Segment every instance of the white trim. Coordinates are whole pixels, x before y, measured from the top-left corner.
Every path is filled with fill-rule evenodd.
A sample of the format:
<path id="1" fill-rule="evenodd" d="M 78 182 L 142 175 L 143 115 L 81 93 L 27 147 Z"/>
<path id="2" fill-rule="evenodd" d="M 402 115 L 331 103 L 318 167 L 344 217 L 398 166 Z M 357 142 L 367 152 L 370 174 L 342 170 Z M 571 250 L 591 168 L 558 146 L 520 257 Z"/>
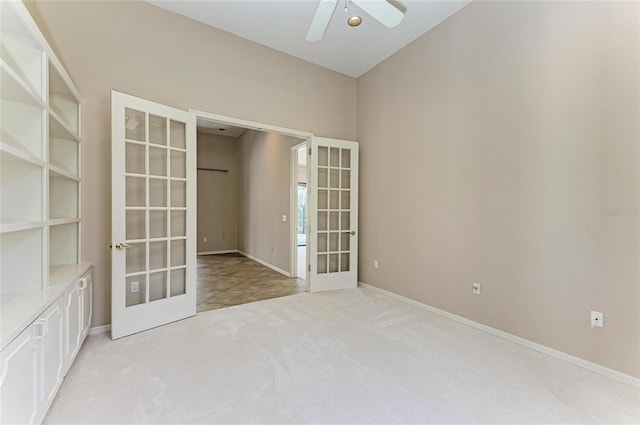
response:
<path id="1" fill-rule="evenodd" d="M 539 352 L 570 363 L 598 374 L 635 387 L 640 389 L 640 379 L 600 365 L 549 347 L 479 323 L 406 297 L 394 293 L 359 281 L 358 286 L 398 300 L 406 302 L 415 306 L 482 331 Z"/>
<path id="2" fill-rule="evenodd" d="M 110 332 L 111 328 L 110 324 L 106 325 L 105 325 L 93 327 L 89 328 L 87 335 L 96 335 Z"/>
<path id="3" fill-rule="evenodd" d="M 290 273 L 284 270 L 265 261 L 239 250 L 238 253 L 239 253 L 254 261 L 255 261 L 273 270 L 286 276 L 287 277 L 292 277 Z"/>
<path id="4" fill-rule="evenodd" d="M 300 149 L 307 150 L 307 143 L 306 141 L 291 147 L 290 174 L 290 210 L 289 214 L 290 218 L 290 271 L 289 275 L 297 277 L 297 265 L 298 261 L 297 254 L 297 221 L 298 199 L 298 154 Z"/>
<path id="5" fill-rule="evenodd" d="M 256 130 L 276 133 L 296 137 L 303 139 L 308 139 L 312 137 L 314 133 L 282 127 L 262 123 L 216 114 L 206 112 L 192 109 L 189 109 L 189 112 L 194 113 L 199 118 L 210 120 L 222 123 Z"/>
<path id="6" fill-rule="evenodd" d="M 236 249 L 232 249 L 234 250 L 227 250 L 213 251 L 199 252 L 198 251 L 196 255 L 206 255 L 225 254 L 236 253 L 240 252 Z"/>

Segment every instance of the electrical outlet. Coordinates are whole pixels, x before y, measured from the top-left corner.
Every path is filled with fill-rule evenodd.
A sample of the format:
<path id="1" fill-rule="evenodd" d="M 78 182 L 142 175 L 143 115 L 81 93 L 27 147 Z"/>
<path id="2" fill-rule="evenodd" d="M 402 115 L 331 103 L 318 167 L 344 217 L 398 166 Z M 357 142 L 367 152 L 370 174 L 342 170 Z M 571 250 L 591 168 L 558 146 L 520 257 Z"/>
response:
<path id="1" fill-rule="evenodd" d="M 139 283 L 138 281 L 134 281 L 132 282 L 131 283 L 131 293 L 135 293 L 139 292 Z"/>
<path id="2" fill-rule="evenodd" d="M 208 238 L 206 237 L 207 236 L 203 237 L 203 242 L 206 243 L 208 242 Z"/>
<path id="3" fill-rule="evenodd" d="M 373 265 L 374 269 L 378 269 L 379 267 L 379 265 L 378 260 L 373 260 Z"/>
<path id="4" fill-rule="evenodd" d="M 603 312 L 591 311 L 591 327 L 603 327 L 604 323 Z"/>
<path id="5" fill-rule="evenodd" d="M 287 215 L 282 215 L 282 221 L 285 222 L 287 221 Z"/>
<path id="6" fill-rule="evenodd" d="M 473 294 L 480 295 L 481 287 L 482 286 L 478 283 L 475 283 L 475 281 L 472 285 L 472 290 Z"/>

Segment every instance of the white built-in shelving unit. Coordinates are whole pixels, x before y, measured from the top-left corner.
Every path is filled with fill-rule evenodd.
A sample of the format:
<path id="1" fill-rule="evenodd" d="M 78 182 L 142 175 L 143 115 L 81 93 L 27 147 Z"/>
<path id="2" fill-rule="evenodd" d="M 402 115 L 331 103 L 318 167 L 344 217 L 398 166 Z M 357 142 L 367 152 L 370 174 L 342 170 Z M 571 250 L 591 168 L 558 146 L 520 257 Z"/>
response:
<path id="1" fill-rule="evenodd" d="M 46 289 L 54 283 L 50 278 L 50 266 L 76 265 L 79 261 L 81 156 L 80 96 L 77 89 L 22 4 L 14 1 L 2 1 L 0 67 L 3 75 L 0 87 L 1 109 L 0 161 L 0 267 L 1 271 L 0 292 L 2 296 Z"/>
<path id="2" fill-rule="evenodd" d="M 41 421 L 87 331 L 91 316 L 91 264 L 80 263 L 81 211 L 81 109 L 79 92 L 21 1 L 17 0 L 1 0 L 0 5 L 0 258 L 0 330 L 2 354 L 2 421 L 35 422 Z M 32 399 L 17 396 L 16 388 L 39 395 Z M 19 362 L 37 355 L 39 360 Z M 27 382 L 36 386 L 25 390 Z M 32 375 L 38 377 L 34 382 L 28 379 Z M 24 368 L 31 363 L 35 369 Z M 52 384 L 42 387 L 39 382 Z"/>

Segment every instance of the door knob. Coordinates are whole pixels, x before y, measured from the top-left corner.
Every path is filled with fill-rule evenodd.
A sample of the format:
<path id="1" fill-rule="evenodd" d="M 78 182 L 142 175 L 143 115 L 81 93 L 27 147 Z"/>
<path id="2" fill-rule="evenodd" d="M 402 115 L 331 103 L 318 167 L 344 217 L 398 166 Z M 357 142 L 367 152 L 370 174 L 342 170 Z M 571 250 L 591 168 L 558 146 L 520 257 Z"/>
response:
<path id="1" fill-rule="evenodd" d="M 352 235 L 355 235 L 356 233 L 357 232 L 353 230 L 349 233 Z"/>
<path id="2" fill-rule="evenodd" d="M 131 245 L 126 243 L 117 243 L 115 247 L 116 249 L 121 250 L 131 248 Z"/>

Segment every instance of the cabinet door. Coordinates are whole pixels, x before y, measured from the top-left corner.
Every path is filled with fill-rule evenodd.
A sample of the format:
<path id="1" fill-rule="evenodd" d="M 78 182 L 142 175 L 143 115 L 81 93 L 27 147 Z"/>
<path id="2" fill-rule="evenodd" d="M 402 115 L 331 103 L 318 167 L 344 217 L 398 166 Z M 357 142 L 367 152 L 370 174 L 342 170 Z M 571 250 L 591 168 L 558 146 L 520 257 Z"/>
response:
<path id="1" fill-rule="evenodd" d="M 36 323 L 43 322 L 45 329 L 45 333 L 38 341 L 39 360 L 41 367 L 40 380 L 41 384 L 40 399 L 42 406 L 41 417 L 43 417 L 48 407 L 52 401 L 63 378 L 64 353 L 63 348 L 64 323 L 63 318 L 63 301 L 61 296 L 51 307 L 49 307 Z"/>
<path id="2" fill-rule="evenodd" d="M 1 411 L 0 422 L 4 424 L 20 424 L 33 423 L 38 411 L 39 400 L 37 377 L 37 369 L 36 330 L 38 326 L 34 324 L 29 327 L 23 332 L 2 351 L 0 358 L 0 399 Z"/>
<path id="3" fill-rule="evenodd" d="M 82 335 L 86 335 L 91 325 L 92 311 L 92 276 L 90 271 L 88 274 L 83 277 L 81 285 L 82 291 Z"/>
<path id="4" fill-rule="evenodd" d="M 65 307 L 66 338 L 65 345 L 65 371 L 69 368 L 82 339 L 82 297 L 81 282 L 79 280 L 66 292 Z"/>

